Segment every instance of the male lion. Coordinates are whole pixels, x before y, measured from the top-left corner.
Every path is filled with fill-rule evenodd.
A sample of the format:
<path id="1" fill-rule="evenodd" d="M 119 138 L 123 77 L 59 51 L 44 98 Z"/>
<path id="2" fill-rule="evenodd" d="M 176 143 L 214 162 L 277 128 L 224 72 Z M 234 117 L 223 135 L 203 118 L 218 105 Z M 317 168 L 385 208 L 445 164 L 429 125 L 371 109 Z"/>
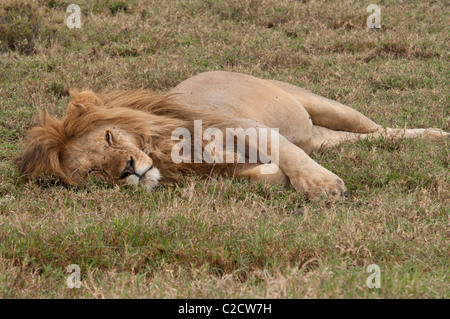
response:
<path id="1" fill-rule="evenodd" d="M 317 149 L 336 145 L 344 141 L 384 135 L 395 137 L 427 136 L 432 138 L 450 136 L 447 132 L 437 129 L 385 129 L 360 113 L 342 104 L 316 95 L 306 90 L 284 82 L 259 79 L 248 75 L 226 72 L 206 72 L 185 80 L 166 95 L 160 96 L 146 90 L 99 92 L 73 90 L 65 118 L 59 120 L 41 111 L 41 125 L 32 129 L 23 153 L 17 160 L 20 172 L 33 180 L 45 173 L 59 178 L 67 184 L 79 185 L 92 173 L 113 183 L 144 186 L 149 190 L 163 182 L 173 181 L 177 175 L 189 173 L 204 174 L 230 172 L 233 176 L 284 184 L 291 183 L 296 190 L 311 195 L 344 195 L 347 189 L 340 178 L 311 159 L 308 154 Z M 201 120 L 204 128 L 269 128 L 278 141 L 278 162 L 237 163 L 175 163 L 171 155 L 174 147 L 178 142 L 171 137 L 176 128 L 185 128 L 195 135 L 193 120 Z M 259 148 L 248 137 L 236 130 L 233 139 L 246 141 L 246 149 Z M 269 145 L 266 154 L 270 160 L 275 150 Z M 275 168 L 276 173 L 263 175 L 263 169 Z M 205 146 L 202 141 L 201 152 Z"/>

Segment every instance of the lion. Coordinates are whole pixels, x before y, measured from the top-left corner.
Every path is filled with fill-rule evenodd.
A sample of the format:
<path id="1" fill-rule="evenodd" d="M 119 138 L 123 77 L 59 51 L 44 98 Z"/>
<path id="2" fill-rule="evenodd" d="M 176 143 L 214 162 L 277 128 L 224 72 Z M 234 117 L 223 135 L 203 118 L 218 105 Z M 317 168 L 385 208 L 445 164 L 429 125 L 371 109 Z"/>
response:
<path id="1" fill-rule="evenodd" d="M 54 176 L 66 184 L 80 186 L 91 175 L 118 185 L 141 185 L 149 191 L 160 185 L 176 182 L 180 175 L 195 174 L 207 176 L 213 173 L 284 185 L 292 185 L 295 190 L 311 196 L 345 196 L 346 188 L 342 179 L 313 160 L 309 155 L 314 151 L 336 146 L 345 141 L 384 136 L 396 138 L 407 138 L 421 136 L 432 138 L 448 137 L 449 133 L 439 129 L 400 129 L 384 128 L 357 111 L 340 103 L 314 94 L 307 90 L 288 83 L 258 78 L 244 74 L 220 71 L 214 71 L 199 74 L 184 81 L 164 95 L 157 94 L 149 90 L 107 91 L 70 91 L 71 98 L 64 118 L 57 119 L 44 111 L 40 111 L 40 125 L 31 129 L 22 153 L 17 159 L 18 171 L 33 181 L 43 175 Z M 262 160 L 263 156 L 252 162 L 244 155 L 245 161 L 187 162 L 173 161 L 173 151 L 179 140 L 173 138 L 175 129 L 182 128 L 195 135 L 195 120 L 202 120 L 202 132 L 209 128 L 224 130 L 230 128 L 255 129 L 267 128 L 271 136 L 268 147 L 261 152 L 269 160 Z M 250 139 L 243 130 L 234 130 L 233 140 L 244 141 L 246 151 L 253 149 L 262 150 L 261 146 Z M 238 158 L 234 145 L 231 149 L 215 149 L 215 155 L 219 158 L 231 152 L 234 159 Z M 200 152 L 205 151 L 205 142 L 201 141 Z M 195 149 L 194 138 L 189 143 Z"/>

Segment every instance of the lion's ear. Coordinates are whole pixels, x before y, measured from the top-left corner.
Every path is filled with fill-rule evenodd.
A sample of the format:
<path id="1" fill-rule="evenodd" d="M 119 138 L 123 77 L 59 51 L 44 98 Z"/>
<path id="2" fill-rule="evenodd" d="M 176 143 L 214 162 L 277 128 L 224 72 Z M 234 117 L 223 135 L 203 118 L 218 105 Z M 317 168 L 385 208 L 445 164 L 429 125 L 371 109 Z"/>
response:
<path id="1" fill-rule="evenodd" d="M 102 107 L 104 104 L 103 100 L 99 97 L 92 91 L 89 90 L 80 92 L 77 88 L 69 90 L 69 92 L 71 99 L 68 106 L 67 113 L 68 117 L 76 117 L 80 116 L 86 112 L 87 108 L 92 107 Z"/>
<path id="2" fill-rule="evenodd" d="M 94 92 L 90 90 L 80 92 L 78 89 L 74 88 L 69 91 L 69 93 L 71 97 L 71 102 L 75 104 L 82 104 L 86 106 L 103 106 L 104 104 L 103 100 Z"/>
<path id="3" fill-rule="evenodd" d="M 78 117 L 85 113 L 86 111 L 86 106 L 83 104 L 77 102 L 71 101 L 70 101 L 67 109 L 66 116 L 69 117 Z"/>
<path id="4" fill-rule="evenodd" d="M 80 93 L 78 89 L 77 88 L 73 88 L 69 90 L 69 94 L 71 98 L 72 99 L 76 99 L 79 95 Z"/>

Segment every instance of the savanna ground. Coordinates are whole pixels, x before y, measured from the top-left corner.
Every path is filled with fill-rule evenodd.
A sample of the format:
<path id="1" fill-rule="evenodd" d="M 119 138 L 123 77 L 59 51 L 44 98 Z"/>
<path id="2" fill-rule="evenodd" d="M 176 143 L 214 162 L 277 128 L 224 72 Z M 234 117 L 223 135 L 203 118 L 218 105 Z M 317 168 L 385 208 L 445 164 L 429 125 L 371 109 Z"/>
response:
<path id="1" fill-rule="evenodd" d="M 450 222 L 449 141 L 397 140 L 382 139 L 357 142 L 314 154 L 313 158 L 343 178 L 349 190 L 345 200 L 311 201 L 290 189 L 212 177 L 208 179 L 186 178 L 177 186 L 161 188 L 149 194 L 139 189 L 124 189 L 92 183 L 85 189 L 68 188 L 48 178 L 35 185 L 20 176 L 13 164 L 28 129 L 37 123 L 37 108 L 46 108 L 56 115 L 63 116 L 69 98 L 67 91 L 71 87 L 99 89 L 152 88 L 163 93 L 191 75 L 210 70 L 229 70 L 293 83 L 353 107 L 383 125 L 393 127 L 435 127 L 450 131 L 449 96 L 449 8 L 444 1 L 303 1 L 209 0 L 176 1 L 58 0 L 8 1 L 0 3 L 0 196 L 0 298 L 261 298 L 450 298 L 449 262 Z M 65 23 L 67 5 L 77 3 L 82 10 L 82 29 L 69 29 Z M 368 29 L 366 7 L 373 2 L 381 6 L 381 30 Z M 80 265 L 82 288 L 69 289 L 66 284 L 68 264 Z M 375 263 L 381 268 L 381 289 L 368 289 L 366 268 Z"/>

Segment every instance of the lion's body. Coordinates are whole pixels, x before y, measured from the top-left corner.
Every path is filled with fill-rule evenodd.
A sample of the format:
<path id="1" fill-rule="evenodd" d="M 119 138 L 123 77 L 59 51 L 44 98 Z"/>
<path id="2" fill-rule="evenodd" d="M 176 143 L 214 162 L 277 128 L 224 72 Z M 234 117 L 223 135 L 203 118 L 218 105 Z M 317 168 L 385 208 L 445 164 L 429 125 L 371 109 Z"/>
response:
<path id="1" fill-rule="evenodd" d="M 40 127 L 34 129 L 24 155 L 19 158 L 19 169 L 25 174 L 33 178 L 42 173 L 48 173 L 58 176 L 68 183 L 77 184 L 86 176 L 79 171 L 100 172 L 112 181 L 128 184 L 143 184 L 151 189 L 161 180 L 171 180 L 176 174 L 190 172 L 204 174 L 213 170 L 222 172 L 233 171 L 235 176 L 284 184 L 291 183 L 295 189 L 312 194 L 345 194 L 345 186 L 341 179 L 312 160 L 307 154 L 319 148 L 337 145 L 343 141 L 386 134 L 398 137 L 411 137 L 423 135 L 430 137 L 448 136 L 448 133 L 435 129 L 398 130 L 384 129 L 357 111 L 339 103 L 316 95 L 308 91 L 284 82 L 265 80 L 242 74 L 226 72 L 209 72 L 197 75 L 179 84 L 164 97 L 153 95 L 146 91 L 95 93 L 88 91 L 80 93 L 74 92 L 66 118 L 60 121 L 45 115 Z M 195 133 L 193 122 L 197 119 L 203 121 L 205 128 L 214 127 L 223 130 L 227 128 L 269 128 L 278 141 L 278 162 L 274 161 L 272 148 L 266 152 L 272 163 L 222 163 L 175 164 L 170 156 L 175 143 L 172 137 L 175 128 L 184 127 L 191 133 Z M 276 174 L 262 174 L 262 168 L 275 168 Z M 248 142 L 247 149 L 259 147 Z M 236 133 L 235 139 L 246 139 Z"/>

